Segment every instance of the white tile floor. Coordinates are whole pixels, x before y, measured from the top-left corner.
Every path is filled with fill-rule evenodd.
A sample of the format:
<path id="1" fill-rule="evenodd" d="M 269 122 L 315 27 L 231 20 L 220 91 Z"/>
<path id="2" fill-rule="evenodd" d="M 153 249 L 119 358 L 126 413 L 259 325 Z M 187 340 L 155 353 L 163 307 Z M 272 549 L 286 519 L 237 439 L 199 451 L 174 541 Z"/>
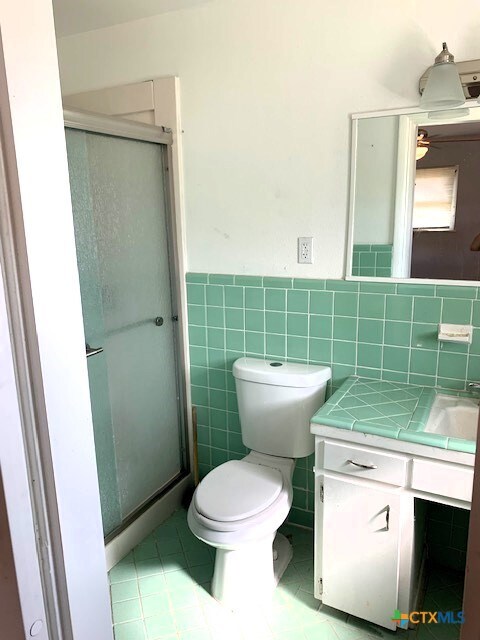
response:
<path id="1" fill-rule="evenodd" d="M 188 528 L 185 511 L 180 510 L 157 529 L 110 571 L 113 620 L 116 640 L 370 640 L 388 638 L 405 640 L 416 634 L 400 630 L 390 632 L 323 605 L 313 597 L 313 535 L 311 531 L 290 525 L 282 526 L 282 532 L 290 536 L 295 554 L 275 593 L 272 604 L 260 603 L 259 608 L 242 614 L 228 612 L 209 595 L 214 559 L 213 550 L 196 539 Z M 463 576 L 450 571 L 435 571 L 430 577 L 424 607 L 444 610 L 461 608 Z M 456 640 L 460 633 L 457 625 L 424 625 L 416 630 L 420 640 Z"/>

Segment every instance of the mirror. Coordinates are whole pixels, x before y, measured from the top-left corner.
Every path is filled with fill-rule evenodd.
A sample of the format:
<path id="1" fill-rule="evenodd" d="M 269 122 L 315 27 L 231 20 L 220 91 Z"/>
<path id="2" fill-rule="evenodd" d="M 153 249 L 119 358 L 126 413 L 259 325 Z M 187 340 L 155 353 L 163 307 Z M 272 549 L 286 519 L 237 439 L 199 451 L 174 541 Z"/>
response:
<path id="1" fill-rule="evenodd" d="M 476 282 L 480 281 L 480 105 L 467 108 L 429 113 L 406 110 L 389 114 L 361 114 L 353 117 L 349 254 L 347 277 L 451 280 Z"/>

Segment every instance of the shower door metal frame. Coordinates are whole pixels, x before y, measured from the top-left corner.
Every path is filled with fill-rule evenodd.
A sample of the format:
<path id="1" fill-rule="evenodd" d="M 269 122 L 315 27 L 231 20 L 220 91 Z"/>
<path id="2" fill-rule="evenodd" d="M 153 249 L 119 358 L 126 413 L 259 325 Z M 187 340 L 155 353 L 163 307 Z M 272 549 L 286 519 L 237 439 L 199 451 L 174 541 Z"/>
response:
<path id="1" fill-rule="evenodd" d="M 115 137 L 159 144 L 162 148 L 163 179 L 164 183 L 169 270 L 172 311 L 174 346 L 176 365 L 176 379 L 178 394 L 178 407 L 180 427 L 179 432 L 179 443 L 182 467 L 179 473 L 164 486 L 138 506 L 119 526 L 105 537 L 105 542 L 112 540 L 175 485 L 190 473 L 190 463 L 188 433 L 188 411 L 187 402 L 186 359 L 187 347 L 182 329 L 186 321 L 181 303 L 181 276 L 179 246 L 177 240 L 177 220 L 175 208 L 172 168 L 172 149 L 173 137 L 170 129 L 136 122 L 119 117 L 106 116 L 86 111 L 64 109 L 64 124 L 66 128 Z"/>

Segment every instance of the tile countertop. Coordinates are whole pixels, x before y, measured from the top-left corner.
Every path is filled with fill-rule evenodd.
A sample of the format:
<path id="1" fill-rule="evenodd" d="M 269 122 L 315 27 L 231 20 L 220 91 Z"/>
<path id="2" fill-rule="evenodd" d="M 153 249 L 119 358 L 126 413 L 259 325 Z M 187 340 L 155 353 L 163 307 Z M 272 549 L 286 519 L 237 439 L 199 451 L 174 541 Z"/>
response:
<path id="1" fill-rule="evenodd" d="M 472 394 L 392 382 L 380 381 L 351 375 L 344 383 L 317 412 L 311 420 L 312 424 L 318 424 L 380 436 L 457 451 L 474 454 L 477 444 L 473 441 L 449 437 L 424 431 L 431 407 L 437 393 L 455 396 L 473 397 Z"/>

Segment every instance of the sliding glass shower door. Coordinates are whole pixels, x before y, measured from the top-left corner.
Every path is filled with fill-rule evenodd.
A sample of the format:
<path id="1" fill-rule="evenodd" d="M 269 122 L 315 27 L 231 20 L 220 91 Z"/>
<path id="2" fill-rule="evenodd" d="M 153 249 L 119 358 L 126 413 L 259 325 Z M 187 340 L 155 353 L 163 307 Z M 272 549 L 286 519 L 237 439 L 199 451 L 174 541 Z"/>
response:
<path id="1" fill-rule="evenodd" d="M 117 529 L 139 509 L 182 473 L 183 462 L 182 449 L 183 420 L 176 348 L 176 317 L 172 302 L 171 262 L 169 256 L 168 215 L 165 182 L 166 145 L 67 128 L 66 135 L 78 263 L 79 268 L 97 461 L 105 536 Z"/>

